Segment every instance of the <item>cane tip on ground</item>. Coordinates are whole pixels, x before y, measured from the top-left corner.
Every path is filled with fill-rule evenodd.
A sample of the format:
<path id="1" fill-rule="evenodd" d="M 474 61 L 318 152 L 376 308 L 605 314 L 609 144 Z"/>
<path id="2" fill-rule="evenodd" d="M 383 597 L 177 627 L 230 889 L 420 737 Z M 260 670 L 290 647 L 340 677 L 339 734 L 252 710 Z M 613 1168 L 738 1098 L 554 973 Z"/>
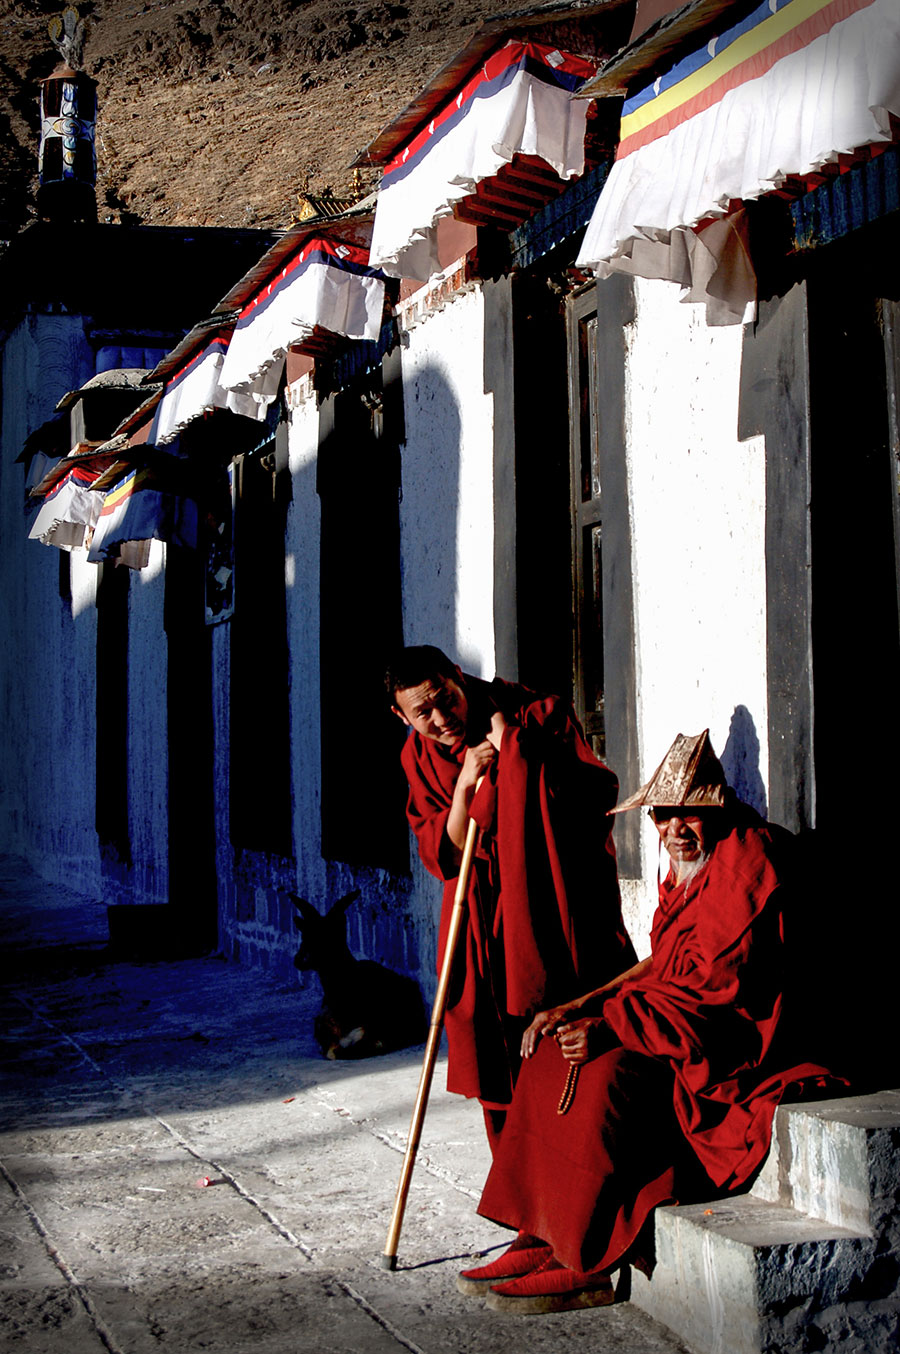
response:
<path id="1" fill-rule="evenodd" d="M 381 1268 L 388 1271 L 395 1271 L 397 1267 L 397 1259 L 396 1255 L 383 1254 L 380 1258 Z"/>

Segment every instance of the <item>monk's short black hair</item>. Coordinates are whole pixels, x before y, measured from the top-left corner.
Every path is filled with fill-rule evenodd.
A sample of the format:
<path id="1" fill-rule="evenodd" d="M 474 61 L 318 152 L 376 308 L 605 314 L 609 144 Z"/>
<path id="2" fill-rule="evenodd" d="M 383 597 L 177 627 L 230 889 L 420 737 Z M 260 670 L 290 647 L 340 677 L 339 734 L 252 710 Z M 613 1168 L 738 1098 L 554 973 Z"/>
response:
<path id="1" fill-rule="evenodd" d="M 397 691 L 418 686 L 427 681 L 440 677 L 457 678 L 457 667 L 441 649 L 431 645 L 406 646 L 394 656 L 385 673 L 385 689 L 390 703 L 394 705 Z"/>

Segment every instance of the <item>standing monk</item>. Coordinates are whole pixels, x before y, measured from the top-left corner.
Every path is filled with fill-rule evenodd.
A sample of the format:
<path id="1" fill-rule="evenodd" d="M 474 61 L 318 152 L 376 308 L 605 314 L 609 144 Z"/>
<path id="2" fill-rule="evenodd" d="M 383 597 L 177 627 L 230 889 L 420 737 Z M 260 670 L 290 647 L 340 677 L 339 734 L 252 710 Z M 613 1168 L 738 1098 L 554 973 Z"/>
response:
<path id="1" fill-rule="evenodd" d="M 501 1128 L 519 1067 L 522 1033 L 535 1012 L 609 978 L 635 960 L 622 919 L 609 818 L 618 790 L 616 778 L 589 750 L 571 710 L 561 699 L 496 679 L 490 683 L 465 674 L 440 650 L 429 645 L 405 648 L 387 673 L 386 684 L 394 712 L 411 730 L 401 757 L 410 786 L 407 812 L 425 868 L 445 882 L 438 955 L 441 963 L 469 817 L 482 828 L 469 884 L 467 918 L 450 989 L 446 1021 L 449 1050 L 448 1089 L 481 1100 L 492 1149 Z"/>

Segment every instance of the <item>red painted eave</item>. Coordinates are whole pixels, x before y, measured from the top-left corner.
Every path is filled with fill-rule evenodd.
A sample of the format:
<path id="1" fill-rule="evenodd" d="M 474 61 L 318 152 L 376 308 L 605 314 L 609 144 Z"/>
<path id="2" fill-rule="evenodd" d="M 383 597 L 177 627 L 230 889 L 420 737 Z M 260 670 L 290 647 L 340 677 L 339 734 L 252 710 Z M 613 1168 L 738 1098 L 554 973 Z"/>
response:
<path id="1" fill-rule="evenodd" d="M 317 236 L 323 236 L 368 248 L 374 216 L 374 199 L 366 199 L 364 203 L 337 217 L 313 219 L 287 231 L 240 280 L 214 309 L 213 316 L 229 315 L 244 306 L 279 270 L 286 261 L 301 248 L 307 240 Z"/>
<path id="2" fill-rule="evenodd" d="M 550 43 L 572 54 L 602 60 L 616 50 L 630 31 L 634 9 L 634 0 L 591 0 L 591 3 L 540 6 L 487 19 L 470 41 L 445 64 L 422 90 L 378 135 L 354 160 L 351 167 L 385 164 L 404 148 L 417 133 L 500 44 L 513 37 Z"/>

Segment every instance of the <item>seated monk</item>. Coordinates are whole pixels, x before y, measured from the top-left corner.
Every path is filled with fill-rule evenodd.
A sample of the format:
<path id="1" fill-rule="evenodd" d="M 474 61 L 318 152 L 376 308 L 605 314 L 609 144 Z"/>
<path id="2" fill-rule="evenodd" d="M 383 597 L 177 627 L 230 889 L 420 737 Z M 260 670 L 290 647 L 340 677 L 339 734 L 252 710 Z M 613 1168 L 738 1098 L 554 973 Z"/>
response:
<path id="1" fill-rule="evenodd" d="M 679 735 L 651 780 L 617 810 L 647 805 L 670 860 L 651 934 L 651 955 L 592 993 L 537 1015 L 522 1037 L 523 1064 L 506 1125 L 477 1211 L 520 1233 L 503 1257 L 459 1276 L 460 1291 L 486 1294 L 489 1307 L 532 1314 L 604 1305 L 614 1300 L 610 1272 L 630 1261 L 649 1273 L 652 1266 L 652 1210 L 659 1204 L 695 1201 L 744 1189 L 767 1156 L 775 1107 L 787 1093 L 834 1089 L 824 1067 L 796 1062 L 788 1047 L 783 995 L 784 847 L 789 835 L 767 824 L 729 789 L 706 732 L 694 738 Z"/>

